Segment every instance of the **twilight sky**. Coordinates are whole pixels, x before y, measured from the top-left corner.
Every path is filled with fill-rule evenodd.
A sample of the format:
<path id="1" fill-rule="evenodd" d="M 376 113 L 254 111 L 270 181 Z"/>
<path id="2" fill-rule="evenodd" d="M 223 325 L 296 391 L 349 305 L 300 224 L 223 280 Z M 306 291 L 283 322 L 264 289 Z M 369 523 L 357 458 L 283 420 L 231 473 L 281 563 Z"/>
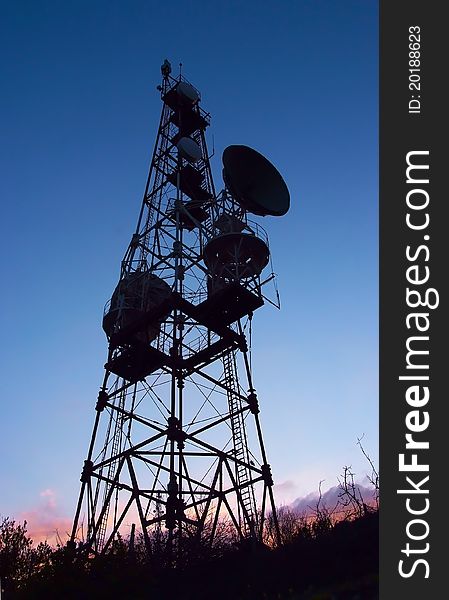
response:
<path id="1" fill-rule="evenodd" d="M 277 488 L 278 502 L 288 502 L 314 491 L 323 479 L 323 489 L 333 486 L 344 465 L 351 465 L 361 481 L 369 467 L 355 443 L 364 434 L 364 445 L 377 464 L 378 443 L 377 116 L 378 105 L 376 0 L 304 0 L 148 1 L 86 0 L 47 1 L 3 0 L 0 10 L 0 56 L 3 89 L 0 95 L 2 226 L 1 358 L 0 514 L 42 523 L 45 519 L 63 529 L 72 518 L 79 488 L 79 475 L 87 449 L 107 348 L 101 322 L 103 308 L 118 280 L 120 261 L 135 227 L 160 114 L 160 64 L 168 57 L 176 74 L 181 60 L 185 76 L 202 92 L 202 105 L 213 117 L 207 132 L 217 190 L 221 189 L 221 152 L 229 144 L 247 144 L 265 154 L 283 174 L 291 193 L 292 207 L 286 217 L 259 219 L 268 234 L 283 310 L 265 306 L 255 314 L 253 325 L 253 371 L 261 406 L 265 440 Z"/>

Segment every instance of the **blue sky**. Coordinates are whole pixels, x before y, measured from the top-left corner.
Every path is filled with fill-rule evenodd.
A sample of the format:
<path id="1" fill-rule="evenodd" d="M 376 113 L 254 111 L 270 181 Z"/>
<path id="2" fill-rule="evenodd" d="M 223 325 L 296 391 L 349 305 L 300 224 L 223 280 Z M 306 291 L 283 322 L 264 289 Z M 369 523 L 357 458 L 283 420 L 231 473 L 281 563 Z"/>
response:
<path id="1" fill-rule="evenodd" d="M 2 378 L 0 513 L 15 516 L 31 510 L 52 492 L 57 514 L 72 517 L 78 491 L 79 475 L 93 424 L 95 401 L 108 348 L 101 327 L 102 310 L 117 281 L 120 262 L 136 222 L 160 114 L 160 64 L 168 57 L 175 71 L 182 60 L 184 73 L 202 93 L 202 106 L 213 115 L 208 134 L 209 148 L 216 147 L 212 165 L 217 189 L 221 189 L 221 151 L 229 144 L 248 144 L 266 155 L 281 171 L 289 187 L 293 204 L 286 217 L 260 219 L 268 234 L 283 307 L 280 312 L 267 306 L 256 313 L 253 330 L 253 368 L 261 405 L 265 439 L 281 501 L 312 492 L 324 478 L 324 488 L 333 486 L 344 465 L 351 464 L 361 479 L 369 467 L 355 444 L 363 433 L 366 450 L 377 460 L 378 415 L 377 144 L 378 81 L 377 76 L 377 1 L 269 1 L 183 2 L 104 1 L 28 2 L 18 0 L 1 3 L 2 84 L 1 104 L 2 226 L 1 366 Z"/>

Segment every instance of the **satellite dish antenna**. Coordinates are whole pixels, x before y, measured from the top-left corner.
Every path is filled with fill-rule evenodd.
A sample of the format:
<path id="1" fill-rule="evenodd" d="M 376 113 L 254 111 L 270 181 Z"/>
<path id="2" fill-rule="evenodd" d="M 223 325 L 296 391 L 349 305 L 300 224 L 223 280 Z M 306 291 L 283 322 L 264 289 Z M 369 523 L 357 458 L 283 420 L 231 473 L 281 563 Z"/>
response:
<path id="1" fill-rule="evenodd" d="M 180 81 L 176 87 L 176 91 L 181 105 L 190 106 L 195 104 L 200 100 L 200 96 L 197 90 L 191 85 L 184 81 Z"/>
<path id="2" fill-rule="evenodd" d="M 182 157 L 189 161 L 189 162 L 194 163 L 201 159 L 202 153 L 200 146 L 190 137 L 181 137 L 177 143 L 178 149 Z"/>
<path id="3" fill-rule="evenodd" d="M 223 166 L 223 178 L 231 194 L 244 209 L 254 214 L 262 216 L 284 216 L 290 208 L 290 197 L 288 189 L 281 175 L 271 162 L 255 150 L 243 145 L 231 145 L 224 150 L 222 158 Z"/>

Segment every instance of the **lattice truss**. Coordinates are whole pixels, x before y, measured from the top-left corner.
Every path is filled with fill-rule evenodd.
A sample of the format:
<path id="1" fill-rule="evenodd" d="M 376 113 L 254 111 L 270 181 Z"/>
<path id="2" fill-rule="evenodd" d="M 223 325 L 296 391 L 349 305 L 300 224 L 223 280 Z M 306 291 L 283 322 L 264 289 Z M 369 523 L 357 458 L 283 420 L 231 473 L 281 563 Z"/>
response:
<path id="1" fill-rule="evenodd" d="M 238 539 L 262 539 L 267 511 L 274 511 L 273 483 L 263 444 L 258 403 L 251 375 L 250 334 L 252 313 L 263 304 L 262 285 L 274 277 L 261 281 L 261 270 L 269 261 L 268 241 L 262 228 L 248 220 L 246 211 L 236 203 L 227 189 L 217 196 L 214 187 L 205 136 L 210 116 L 199 106 L 199 93 L 182 75 L 172 78 L 166 65 L 160 90 L 163 106 L 154 152 L 137 227 L 123 260 L 119 283 L 105 310 L 103 325 L 110 344 L 103 383 L 97 400 L 95 426 L 81 478 L 82 485 L 71 538 L 78 541 L 83 530 L 85 545 L 94 553 L 106 552 L 119 532 L 127 532 L 133 522 L 141 532 L 149 550 L 162 535 L 168 545 L 178 544 L 183 537 L 198 536 L 213 543 L 221 523 L 226 521 Z M 193 141 L 194 157 L 181 146 L 186 138 Z"/>

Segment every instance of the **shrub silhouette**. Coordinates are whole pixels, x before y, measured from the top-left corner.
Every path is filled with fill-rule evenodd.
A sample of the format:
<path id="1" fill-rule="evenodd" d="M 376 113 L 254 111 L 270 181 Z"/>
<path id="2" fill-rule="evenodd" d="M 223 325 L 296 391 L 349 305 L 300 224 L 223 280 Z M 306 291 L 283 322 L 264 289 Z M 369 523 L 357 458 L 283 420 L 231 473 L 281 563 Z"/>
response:
<path id="1" fill-rule="evenodd" d="M 106 554 L 92 558 L 67 546 L 32 548 L 25 527 L 8 520 L 4 537 L 9 545 L 7 551 L 4 542 L 0 552 L 3 577 L 7 577 L 6 598 L 59 598 L 67 599 L 116 598 L 170 600 L 242 599 L 307 598 L 306 591 L 317 590 L 330 585 L 332 590 L 342 587 L 341 596 L 333 592 L 335 599 L 352 598 L 362 585 L 368 586 L 363 592 L 363 599 L 376 598 L 378 561 L 378 512 L 373 510 L 358 518 L 333 521 L 323 506 L 321 516 L 305 517 L 285 508 L 279 509 L 278 516 L 282 537 L 282 545 L 271 548 L 265 545 L 236 544 L 234 539 L 223 536 L 219 549 L 215 549 L 204 543 L 198 537 L 186 538 L 183 555 L 189 558 L 171 569 L 164 547 L 160 545 L 159 552 L 148 552 L 141 536 L 137 535 L 131 548 L 129 539 L 121 538 L 111 546 Z M 353 590 L 352 595 L 346 595 L 345 589 Z"/>
<path id="2" fill-rule="evenodd" d="M 166 529 L 159 528 L 149 532 L 146 541 L 142 534 L 134 531 L 128 538 L 118 536 L 103 555 L 95 556 L 86 552 L 86 546 L 81 540 L 75 547 L 61 544 L 52 549 L 46 542 L 33 547 L 25 526 L 6 518 L 0 521 L 0 574 L 6 599 L 53 599 L 76 600 L 110 598 L 165 600 L 260 600 L 313 600 L 318 598 L 351 599 L 358 597 L 367 600 L 378 598 L 378 474 L 358 439 L 359 446 L 371 465 L 372 499 L 364 498 L 356 484 L 350 467 L 345 467 L 339 483 L 338 503 L 333 507 L 326 506 L 321 493 L 321 481 L 317 501 L 310 514 L 296 512 L 290 506 L 277 508 L 277 518 L 280 530 L 280 545 L 276 542 L 274 517 L 269 514 L 265 522 L 262 544 L 238 541 L 232 523 L 224 520 L 219 523 L 213 545 L 209 542 L 212 522 L 207 520 L 200 536 L 194 526 L 185 530 L 179 547 L 169 553 Z"/>

